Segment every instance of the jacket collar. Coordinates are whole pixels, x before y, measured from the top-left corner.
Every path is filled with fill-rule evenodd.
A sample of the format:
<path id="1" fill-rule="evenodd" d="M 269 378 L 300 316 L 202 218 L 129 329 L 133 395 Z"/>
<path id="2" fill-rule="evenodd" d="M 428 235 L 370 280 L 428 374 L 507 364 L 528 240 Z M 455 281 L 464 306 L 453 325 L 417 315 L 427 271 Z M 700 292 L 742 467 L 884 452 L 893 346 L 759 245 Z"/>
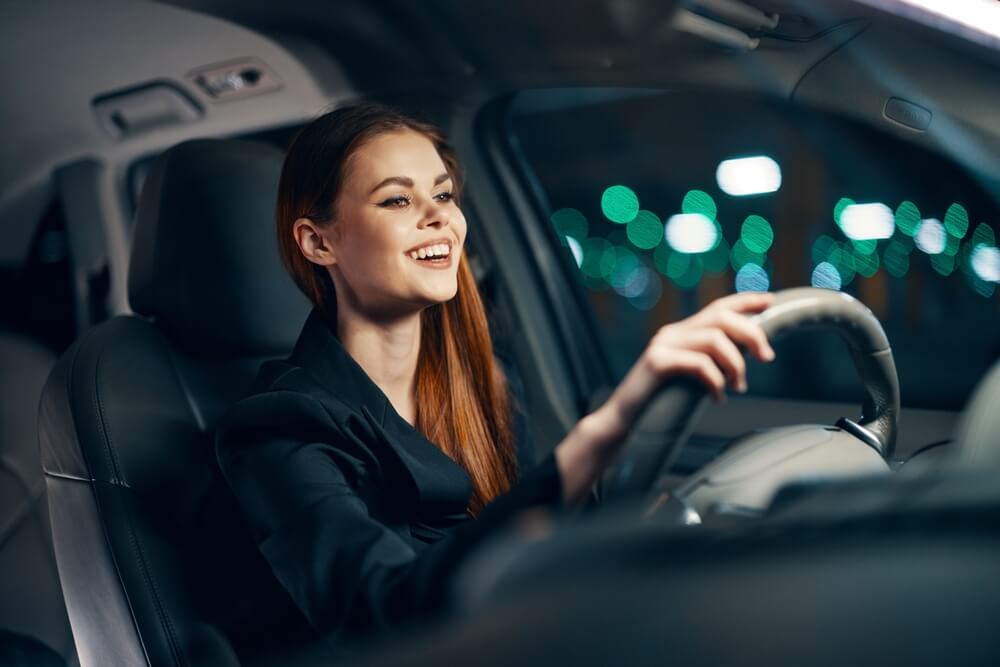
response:
<path id="1" fill-rule="evenodd" d="M 419 494 L 421 505 L 436 512 L 446 509 L 463 514 L 471 492 L 471 482 L 465 470 L 444 453 L 398 414 L 385 394 L 348 352 L 337 335 L 335 323 L 330 323 L 318 308 L 313 308 L 303 328 L 289 361 L 300 367 L 328 393 L 362 416 L 366 413 L 375 422 L 371 424 L 386 441 L 412 476 Z"/>

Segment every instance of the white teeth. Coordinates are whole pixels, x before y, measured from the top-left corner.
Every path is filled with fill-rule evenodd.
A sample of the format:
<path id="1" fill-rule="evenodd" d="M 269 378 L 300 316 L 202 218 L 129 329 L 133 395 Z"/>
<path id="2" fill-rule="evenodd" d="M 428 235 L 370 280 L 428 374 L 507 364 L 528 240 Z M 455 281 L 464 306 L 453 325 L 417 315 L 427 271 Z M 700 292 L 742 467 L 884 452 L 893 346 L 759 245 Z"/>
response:
<path id="1" fill-rule="evenodd" d="M 409 252 L 412 259 L 420 259 L 440 257 L 447 257 L 450 253 L 450 247 L 446 244 L 438 244 L 430 246 L 426 246 L 417 250 Z"/>

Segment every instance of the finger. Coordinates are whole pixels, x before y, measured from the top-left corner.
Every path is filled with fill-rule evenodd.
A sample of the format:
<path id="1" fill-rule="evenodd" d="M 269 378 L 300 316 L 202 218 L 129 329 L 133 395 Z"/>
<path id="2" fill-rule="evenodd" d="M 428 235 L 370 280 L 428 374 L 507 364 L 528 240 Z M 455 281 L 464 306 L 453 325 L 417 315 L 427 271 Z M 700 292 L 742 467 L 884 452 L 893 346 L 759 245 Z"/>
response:
<path id="1" fill-rule="evenodd" d="M 757 359 L 767 362 L 771 361 L 775 358 L 775 354 L 762 327 L 758 323 L 747 316 L 730 310 L 722 310 L 719 316 L 718 325 L 728 337 L 749 350 Z"/>
<path id="2" fill-rule="evenodd" d="M 761 312 L 770 306 L 774 300 L 774 294 L 767 292 L 742 292 L 725 296 L 720 298 L 715 301 L 711 305 L 728 309 L 740 313 L 754 313 Z"/>
<path id="3" fill-rule="evenodd" d="M 716 402 L 724 402 L 725 394 L 725 378 L 722 372 L 710 356 L 704 353 L 691 350 L 671 350 L 674 361 L 669 375 L 685 375 L 693 377 L 699 381 L 709 390 Z"/>
<path id="4" fill-rule="evenodd" d="M 719 328 L 710 327 L 686 332 L 679 340 L 680 344 L 691 349 L 708 354 L 713 360 L 725 373 L 729 380 L 729 384 L 737 391 L 743 394 L 746 390 L 746 363 L 741 352 L 733 341 Z"/>

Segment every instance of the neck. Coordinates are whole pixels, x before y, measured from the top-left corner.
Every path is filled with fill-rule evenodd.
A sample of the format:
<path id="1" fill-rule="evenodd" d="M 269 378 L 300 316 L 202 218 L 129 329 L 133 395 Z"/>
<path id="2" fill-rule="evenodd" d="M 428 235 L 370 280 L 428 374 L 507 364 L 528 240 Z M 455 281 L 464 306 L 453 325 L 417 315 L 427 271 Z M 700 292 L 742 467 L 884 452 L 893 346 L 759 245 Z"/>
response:
<path id="1" fill-rule="evenodd" d="M 344 347 L 388 398 L 399 415 L 412 425 L 416 424 L 416 406 L 414 398 L 416 369 L 419 356 L 421 336 L 420 311 L 394 319 L 375 321 L 346 309 L 338 312 L 338 335 Z"/>

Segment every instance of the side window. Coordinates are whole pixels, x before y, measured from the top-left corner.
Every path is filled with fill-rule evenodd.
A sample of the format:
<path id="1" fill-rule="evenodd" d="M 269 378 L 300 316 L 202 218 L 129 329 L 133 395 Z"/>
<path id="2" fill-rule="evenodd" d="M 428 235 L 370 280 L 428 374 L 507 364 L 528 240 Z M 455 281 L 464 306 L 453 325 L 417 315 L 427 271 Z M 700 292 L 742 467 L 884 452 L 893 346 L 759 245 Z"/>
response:
<path id="1" fill-rule="evenodd" d="M 61 205 L 55 199 L 50 205 L 37 227 L 28 255 L 21 266 L 2 268 L 0 275 L 0 330 L 17 332 L 38 340 L 57 353 L 69 346 L 76 334 L 76 324 L 74 318 L 74 299 L 65 218 Z"/>
<path id="2" fill-rule="evenodd" d="M 997 205 L 975 178 L 945 156 L 917 147 L 866 125 L 777 101 L 748 95 L 601 90 L 588 92 L 538 91 L 518 94 L 511 107 L 512 140 L 549 201 L 552 243 L 573 260 L 577 280 L 589 296 L 614 371 L 621 378 L 657 327 L 688 315 L 715 298 L 737 290 L 771 290 L 808 285 L 848 291 L 870 306 L 887 330 L 899 370 L 904 406 L 960 409 L 975 383 L 1000 353 L 997 283 L 1000 278 L 1000 253 L 996 246 Z M 797 399 L 856 401 L 860 386 L 841 342 L 829 333 L 804 333 L 779 342 L 779 360 L 767 366 L 750 365 L 750 394 Z"/>

